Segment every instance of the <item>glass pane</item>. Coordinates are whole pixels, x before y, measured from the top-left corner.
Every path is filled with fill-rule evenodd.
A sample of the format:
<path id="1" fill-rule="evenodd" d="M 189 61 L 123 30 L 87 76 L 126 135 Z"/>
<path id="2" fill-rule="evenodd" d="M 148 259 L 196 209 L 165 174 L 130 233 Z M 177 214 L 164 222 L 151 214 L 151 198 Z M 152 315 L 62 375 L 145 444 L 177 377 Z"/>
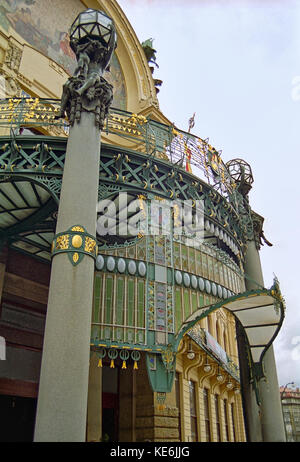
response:
<path id="1" fill-rule="evenodd" d="M 84 26 L 84 30 L 85 30 L 87 34 L 91 34 L 92 33 L 94 28 L 95 28 L 95 25 L 93 24 L 87 24 Z"/>
<path id="2" fill-rule="evenodd" d="M 97 17 L 96 13 L 94 12 L 88 12 L 81 14 L 79 20 L 80 18 L 80 23 L 82 24 L 95 22 Z"/>
<path id="3" fill-rule="evenodd" d="M 109 30 L 101 25 L 98 25 L 98 29 L 99 27 L 100 29 L 101 36 L 103 36 L 109 33 Z"/>
<path id="4" fill-rule="evenodd" d="M 100 13 L 98 13 L 97 18 L 97 22 L 98 22 L 102 25 L 109 29 L 111 29 L 112 25 L 112 20 L 106 16 Z"/>
<path id="5" fill-rule="evenodd" d="M 197 419 L 195 417 L 191 417 L 191 438 L 192 442 L 197 442 L 198 438 L 197 433 Z"/>
<path id="6" fill-rule="evenodd" d="M 189 386 L 190 404 L 190 412 L 191 416 L 196 416 L 196 397 L 195 382 L 191 381 L 189 381 Z"/>

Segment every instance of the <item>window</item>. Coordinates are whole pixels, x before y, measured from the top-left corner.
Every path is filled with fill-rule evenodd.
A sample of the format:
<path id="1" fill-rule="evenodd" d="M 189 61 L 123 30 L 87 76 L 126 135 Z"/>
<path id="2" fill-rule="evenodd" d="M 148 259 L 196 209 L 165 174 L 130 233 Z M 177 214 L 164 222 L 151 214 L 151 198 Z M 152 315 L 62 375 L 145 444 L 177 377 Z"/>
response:
<path id="1" fill-rule="evenodd" d="M 228 421 L 227 406 L 227 399 L 224 399 L 223 403 L 224 415 L 225 423 L 225 427 L 226 441 L 230 441 L 229 436 L 229 425 Z"/>
<path id="2" fill-rule="evenodd" d="M 207 318 L 207 322 L 208 332 L 212 335 L 213 335 L 212 328 L 212 320 L 211 315 L 208 315 Z"/>
<path id="3" fill-rule="evenodd" d="M 190 409 L 191 429 L 191 441 L 195 442 L 198 441 L 197 421 L 197 417 L 196 396 L 196 386 L 195 382 L 191 381 L 189 381 L 189 385 L 190 405 Z"/>
<path id="4" fill-rule="evenodd" d="M 204 417 L 205 425 L 206 441 L 209 442 L 211 441 L 210 419 L 209 404 L 209 390 L 206 388 L 203 389 L 204 407 Z"/>
<path id="5" fill-rule="evenodd" d="M 176 405 L 178 409 L 178 419 L 179 437 L 180 442 L 181 440 L 181 415 L 180 411 L 181 409 L 180 390 L 180 376 L 178 372 L 176 372 L 175 377 L 175 395 Z"/>
<path id="6" fill-rule="evenodd" d="M 215 401 L 215 407 L 216 419 L 217 437 L 217 441 L 220 442 L 221 440 L 221 433 L 220 420 L 219 403 L 219 399 L 218 395 L 215 395 L 214 399 Z"/>
<path id="7" fill-rule="evenodd" d="M 234 405 L 235 404 L 231 403 L 231 415 L 232 419 L 233 433 L 233 438 L 235 442 L 236 440 L 236 434 L 235 425 L 234 410 Z"/>

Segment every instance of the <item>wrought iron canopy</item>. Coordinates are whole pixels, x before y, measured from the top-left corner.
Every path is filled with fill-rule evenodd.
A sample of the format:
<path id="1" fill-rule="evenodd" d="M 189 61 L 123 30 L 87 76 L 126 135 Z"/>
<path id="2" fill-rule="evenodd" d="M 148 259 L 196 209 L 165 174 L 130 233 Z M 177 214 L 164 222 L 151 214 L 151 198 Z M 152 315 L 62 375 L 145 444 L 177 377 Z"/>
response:
<path id="1" fill-rule="evenodd" d="M 186 320 L 176 337 L 174 345 L 178 345 L 183 335 L 201 319 L 217 309 L 222 307 L 230 311 L 239 321 L 244 328 L 250 350 L 253 363 L 257 365 L 260 370 L 264 355 L 271 344 L 277 335 L 283 322 L 285 310 L 285 304 L 279 288 L 278 280 L 275 278 L 273 286 L 269 289 L 262 289 L 244 292 L 229 298 L 212 306 L 201 308 Z"/>

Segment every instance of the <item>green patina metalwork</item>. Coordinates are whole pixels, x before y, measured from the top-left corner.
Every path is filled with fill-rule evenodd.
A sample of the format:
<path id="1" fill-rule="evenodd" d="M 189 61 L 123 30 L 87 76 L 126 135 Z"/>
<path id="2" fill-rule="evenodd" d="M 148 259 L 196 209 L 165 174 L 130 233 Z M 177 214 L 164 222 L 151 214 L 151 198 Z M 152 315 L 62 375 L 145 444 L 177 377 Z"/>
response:
<path id="1" fill-rule="evenodd" d="M 69 259 L 72 265 L 75 266 L 81 262 L 85 254 L 95 259 L 97 250 L 97 243 L 95 237 L 87 233 L 84 227 L 80 225 L 75 225 L 71 227 L 66 231 L 56 234 L 54 237 L 52 245 L 52 258 L 56 255 L 62 253 L 67 253 Z"/>
<path id="2" fill-rule="evenodd" d="M 185 170 L 186 154 L 185 150 L 195 149 L 195 144 L 199 139 L 174 128 L 125 111 L 113 109 L 106 120 L 104 133 L 119 136 L 131 142 L 132 149 L 102 143 L 100 164 L 99 199 L 108 198 L 120 192 L 128 192 L 136 196 L 143 195 L 146 199 L 161 198 L 167 200 L 198 200 L 204 202 L 204 215 L 210 222 L 226 232 L 238 247 L 240 263 L 242 263 L 247 240 L 252 233 L 251 217 L 247 211 L 241 213 L 242 201 L 221 160 L 213 164 L 213 159 L 218 157 L 211 146 L 204 142 L 204 155 L 200 154 L 191 162 L 202 170 L 206 179 L 201 179 Z M 18 181 L 26 181 L 32 185 L 32 193 L 37 194 L 33 185 L 38 185 L 49 193 L 49 199 L 29 216 L 15 224 L 0 230 L 0 241 L 13 244 L 19 241 L 28 242 L 28 233 L 54 232 L 55 222 L 53 215 L 58 208 L 67 142 L 68 124 L 64 119 L 55 119 L 59 102 L 55 100 L 5 100 L 0 108 L 2 115 L 0 126 L 10 127 L 11 135 L 0 137 L 0 190 L 2 184 L 9 183 L 17 185 Z M 148 342 L 143 341 L 138 345 L 127 337 L 121 342 L 111 341 L 111 332 L 107 337 L 103 337 L 91 346 L 97 351 L 102 348 L 137 348 L 147 354 L 147 367 L 150 381 L 154 390 L 163 393 L 172 389 L 177 348 L 181 338 L 193 325 L 213 311 L 223 307 L 228 299 L 209 306 L 203 306 L 191 322 L 186 324 L 182 318 L 183 326 L 177 335 L 168 332 L 168 345 L 156 345 L 154 332 L 149 331 L 149 317 L 144 327 L 141 321 L 141 301 L 137 303 L 140 328 L 148 337 Z M 54 253 L 67 252 L 72 264 L 77 264 L 86 252 L 84 248 L 85 238 L 80 246 L 74 247 L 70 242 L 77 233 L 69 230 L 54 237 Z M 140 299 L 145 297 L 146 313 L 151 310 L 151 280 L 147 276 L 145 286 L 137 288 Z M 60 136 L 23 136 L 19 133 L 25 128 L 36 128 Z M 122 299 L 121 295 L 123 284 L 119 281 L 117 307 L 117 315 L 120 322 Z M 63 249 L 56 248 L 57 239 L 68 234 L 70 239 Z M 260 364 L 252 364 L 253 378 L 261 377 L 263 372 Z M 113 248 L 129 247 L 138 245 L 139 238 L 117 245 Z M 220 262 L 229 263 L 225 252 L 219 251 Z M 130 303 L 135 289 L 128 287 L 127 296 Z M 40 250 L 50 252 L 50 246 L 39 244 Z M 147 258 L 154 250 L 147 244 Z M 278 288 L 274 285 L 272 296 L 277 297 Z M 278 296 L 277 308 L 282 310 L 282 302 Z M 169 283 L 174 283 L 174 271 L 172 270 Z M 109 307 L 111 302 L 108 290 L 106 303 Z M 113 247 L 103 244 L 102 250 L 109 250 Z M 73 255 L 78 253 L 78 261 L 73 261 Z M 92 236 L 87 236 L 84 229 L 83 235 L 95 240 Z M 241 294 L 231 298 L 236 301 Z M 106 309 L 106 315 L 110 316 L 111 312 Z M 98 297 L 100 305 L 100 287 Z M 265 293 L 271 294 L 271 289 Z"/>
<path id="3" fill-rule="evenodd" d="M 135 194 L 150 194 L 168 199 L 187 200 L 204 200 L 204 214 L 212 222 L 224 229 L 241 249 L 244 244 L 244 236 L 240 228 L 240 218 L 228 201 L 217 193 L 212 187 L 180 168 L 176 168 L 167 160 L 150 157 L 146 157 L 141 153 L 127 149 L 103 144 L 101 153 L 100 170 L 100 189 L 99 194 L 102 198 L 107 197 L 113 192 L 122 191 L 128 191 Z M 0 180 L 17 178 L 25 174 L 28 181 L 34 181 L 44 186 L 58 202 L 59 198 L 67 139 L 56 137 L 25 137 L 19 136 L 14 143 L 9 137 L 1 137 L 0 142 Z M 171 183 L 169 177 L 173 178 Z"/>

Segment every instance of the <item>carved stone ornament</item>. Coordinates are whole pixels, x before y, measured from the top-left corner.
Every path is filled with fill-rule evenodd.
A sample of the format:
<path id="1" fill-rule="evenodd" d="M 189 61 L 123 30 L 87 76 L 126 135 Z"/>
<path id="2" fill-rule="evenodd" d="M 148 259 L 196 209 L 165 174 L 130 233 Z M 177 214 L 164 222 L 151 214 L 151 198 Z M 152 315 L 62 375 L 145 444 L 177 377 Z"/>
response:
<path id="1" fill-rule="evenodd" d="M 14 44 L 10 43 L 6 51 L 5 58 L 5 63 L 8 68 L 15 72 L 17 72 L 20 66 L 21 59 L 22 55 L 22 50 L 16 46 Z"/>
<path id="2" fill-rule="evenodd" d="M 2 71 L 2 75 L 0 77 L 0 97 L 3 98 L 17 97 L 21 97 L 22 90 L 20 85 L 18 81 L 13 77 L 9 75 L 4 71 Z"/>
<path id="3" fill-rule="evenodd" d="M 63 87 L 63 92 L 61 100 L 61 110 L 58 117 L 64 117 L 66 112 L 71 127 L 75 121 L 80 122 L 82 111 L 91 112 L 95 114 L 95 123 L 102 131 L 104 122 L 113 99 L 113 87 L 101 75 L 104 71 L 107 65 L 105 61 L 107 54 L 107 49 L 100 41 L 87 37 L 83 43 L 77 40 L 70 41 L 71 47 L 76 54 L 77 62 L 77 66 L 72 77 L 70 77 Z"/>
<path id="4" fill-rule="evenodd" d="M 269 246 L 270 246 L 274 245 L 271 243 L 265 238 L 263 230 L 263 226 L 264 218 L 259 215 L 253 211 L 251 211 L 251 215 L 253 226 L 253 233 L 256 246 L 257 249 L 259 250 L 261 246 L 265 243 Z"/>

